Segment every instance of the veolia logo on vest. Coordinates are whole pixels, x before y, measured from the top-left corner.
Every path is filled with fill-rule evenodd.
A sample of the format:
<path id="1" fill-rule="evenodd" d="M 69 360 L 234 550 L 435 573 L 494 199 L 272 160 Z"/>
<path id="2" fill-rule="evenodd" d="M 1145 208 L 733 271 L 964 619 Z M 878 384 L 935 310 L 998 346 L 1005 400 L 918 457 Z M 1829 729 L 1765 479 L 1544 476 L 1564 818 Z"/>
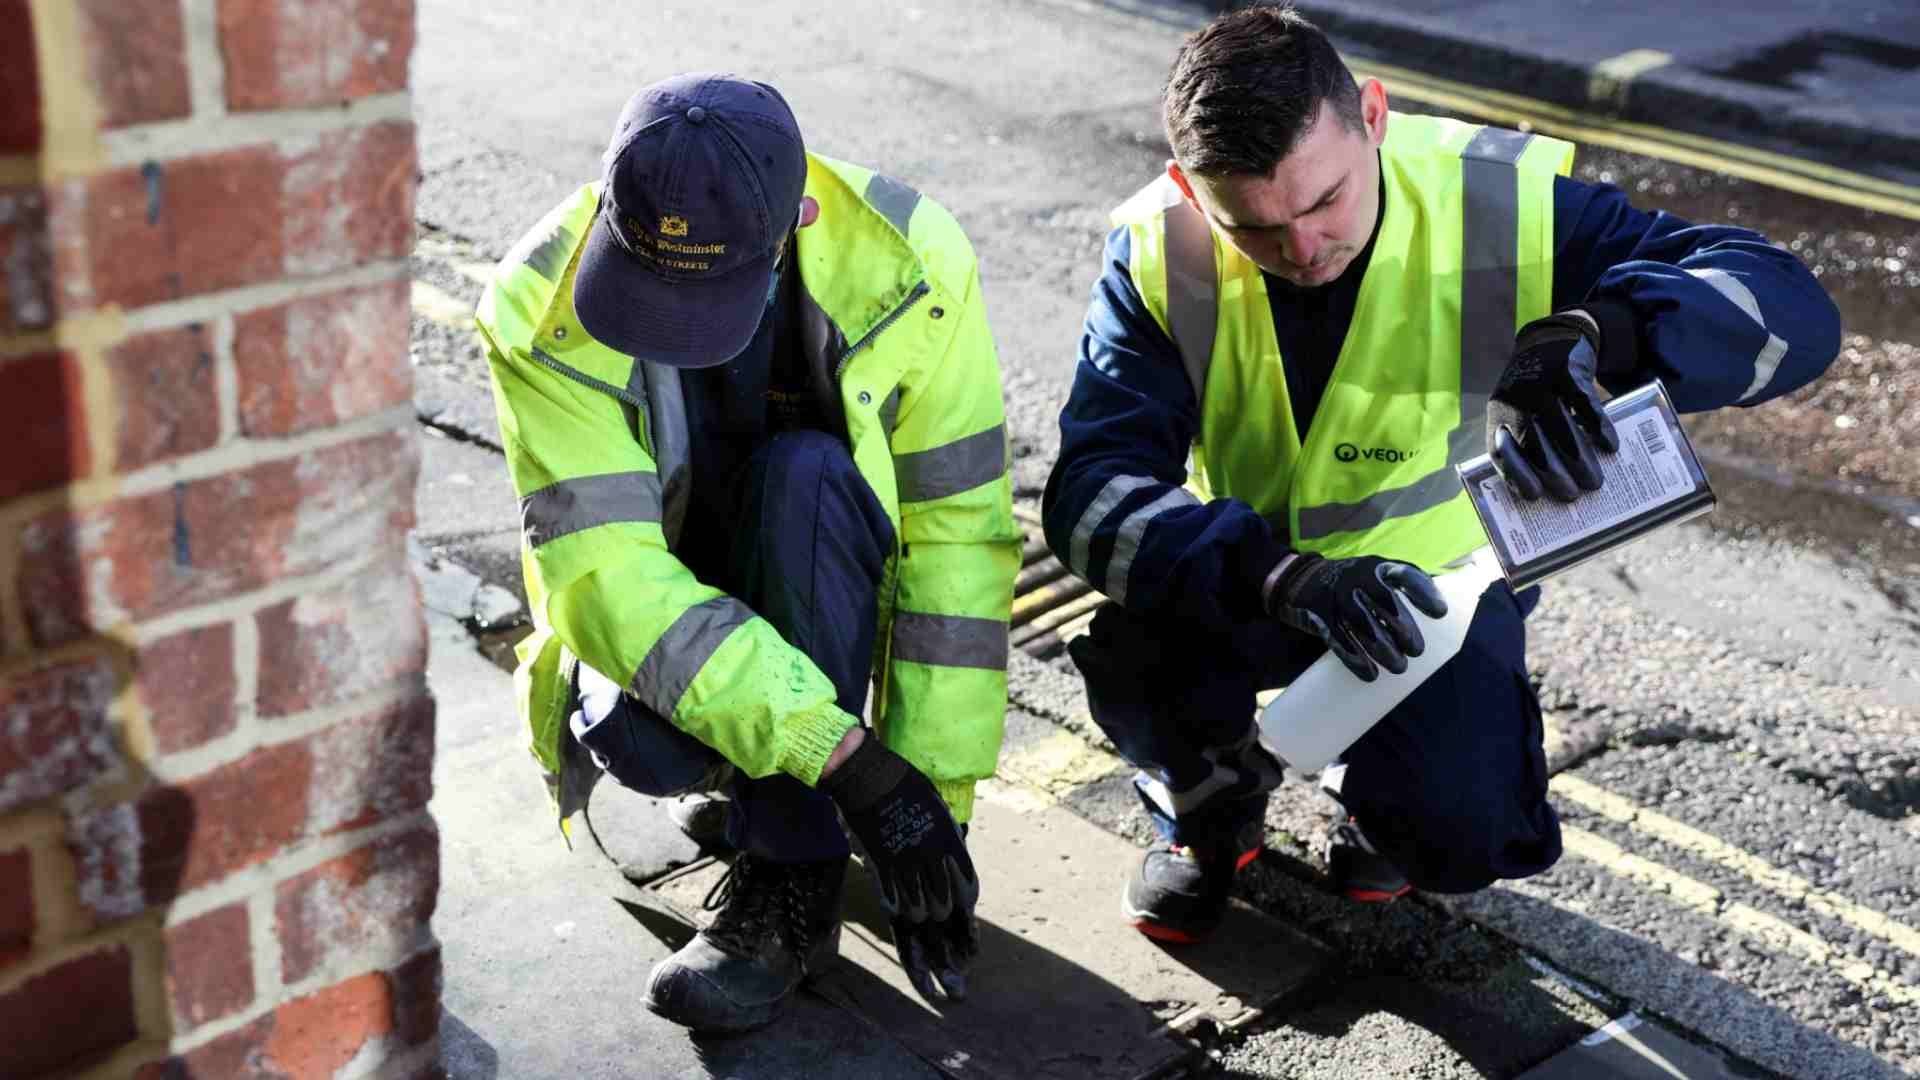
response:
<path id="1" fill-rule="evenodd" d="M 1350 463 L 1363 459 L 1370 462 L 1396 464 L 1411 460 L 1417 454 L 1417 450 L 1404 450 L 1386 447 L 1371 447 L 1363 448 L 1347 442 L 1341 442 L 1334 449 L 1334 455 L 1337 461 L 1343 463 Z"/>

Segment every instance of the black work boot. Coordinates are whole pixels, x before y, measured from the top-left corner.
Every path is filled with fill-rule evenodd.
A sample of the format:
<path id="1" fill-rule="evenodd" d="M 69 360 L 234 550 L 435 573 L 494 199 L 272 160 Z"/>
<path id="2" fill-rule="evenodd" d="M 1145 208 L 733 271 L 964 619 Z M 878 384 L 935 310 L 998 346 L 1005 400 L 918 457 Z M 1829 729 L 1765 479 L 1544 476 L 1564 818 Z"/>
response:
<path id="1" fill-rule="evenodd" d="M 1328 856 L 1329 875 L 1336 890 L 1349 899 L 1364 903 L 1389 903 L 1412 891 L 1412 887 L 1397 866 L 1376 850 L 1353 819 L 1349 818 L 1336 823 L 1330 830 Z"/>
<path id="2" fill-rule="evenodd" d="M 653 1013 L 697 1032 L 720 1033 L 742 1032 L 770 1023 L 806 977 L 819 973 L 837 957 L 840 933 L 839 906 L 847 858 L 805 863 L 775 863 L 741 854 L 709 895 L 705 907 L 718 912 L 712 924 L 651 972 L 642 1002 Z"/>
<path id="3" fill-rule="evenodd" d="M 1235 874 L 1256 859 L 1264 843 L 1264 820 L 1255 818 L 1231 834 L 1202 846 L 1162 845 L 1146 852 L 1135 875 L 1128 882 L 1123 899 L 1123 912 L 1141 933 L 1159 940 L 1177 943 L 1198 943 L 1210 936 L 1225 914 Z"/>

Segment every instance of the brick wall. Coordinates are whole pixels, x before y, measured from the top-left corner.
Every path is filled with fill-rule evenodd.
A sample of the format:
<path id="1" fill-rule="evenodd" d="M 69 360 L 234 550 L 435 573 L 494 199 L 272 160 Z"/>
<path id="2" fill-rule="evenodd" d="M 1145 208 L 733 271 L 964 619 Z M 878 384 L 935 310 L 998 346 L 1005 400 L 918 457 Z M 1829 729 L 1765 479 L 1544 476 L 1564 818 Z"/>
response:
<path id="1" fill-rule="evenodd" d="M 409 400 L 407 269 L 416 168 L 407 81 L 414 18 L 410 0 L 0 0 L 0 544 L 0 1033 L 0 1077 L 428 1076 L 436 1072 L 440 953 L 429 928 L 438 882 L 438 836 L 428 815 L 434 708 L 424 689 L 425 633 L 404 553 L 416 466 Z"/>

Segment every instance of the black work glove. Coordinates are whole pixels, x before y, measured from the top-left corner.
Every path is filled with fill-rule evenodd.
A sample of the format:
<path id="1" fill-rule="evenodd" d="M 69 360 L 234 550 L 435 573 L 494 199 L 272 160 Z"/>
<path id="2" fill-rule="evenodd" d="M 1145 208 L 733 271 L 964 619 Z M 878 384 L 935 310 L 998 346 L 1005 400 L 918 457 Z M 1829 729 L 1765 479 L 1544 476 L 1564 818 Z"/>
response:
<path id="1" fill-rule="evenodd" d="M 1595 381 L 1600 365 L 1600 331 L 1598 323 L 1584 311 L 1575 309 L 1533 321 L 1520 330 L 1513 355 L 1488 404 L 1487 447 L 1494 467 L 1522 500 L 1536 500 L 1543 491 L 1564 502 L 1600 488 L 1603 480 L 1596 451 L 1617 452 L 1619 441 L 1612 421 L 1605 415 Z"/>
<path id="2" fill-rule="evenodd" d="M 862 743 L 819 786 L 835 803 L 866 854 L 891 923 L 900 961 L 914 987 L 930 1001 L 937 1001 L 936 982 L 947 998 L 960 999 L 966 994 L 966 969 L 978 950 L 978 933 L 973 913 L 978 894 L 978 880 L 960 830 L 930 780 L 869 732 Z"/>
<path id="3" fill-rule="evenodd" d="M 1291 552 L 1268 577 L 1265 593 L 1266 610 L 1280 621 L 1321 639 L 1357 678 L 1371 683 L 1382 667 L 1395 675 L 1405 672 L 1408 658 L 1423 654 L 1425 641 L 1402 597 L 1433 619 L 1446 615 L 1447 605 L 1430 577 L 1412 564 L 1365 556 L 1329 560 L 1313 553 Z"/>

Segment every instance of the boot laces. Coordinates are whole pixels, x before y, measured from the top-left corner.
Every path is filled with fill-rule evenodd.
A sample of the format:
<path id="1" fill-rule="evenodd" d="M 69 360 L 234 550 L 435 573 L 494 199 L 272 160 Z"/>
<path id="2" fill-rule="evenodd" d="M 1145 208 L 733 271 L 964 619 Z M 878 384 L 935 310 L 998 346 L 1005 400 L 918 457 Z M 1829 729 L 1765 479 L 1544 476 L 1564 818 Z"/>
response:
<path id="1" fill-rule="evenodd" d="M 809 881 L 814 875 L 810 865 L 770 863 L 743 854 L 737 857 L 704 898 L 702 907 L 717 914 L 705 933 L 718 944 L 750 956 L 769 942 L 777 942 L 805 961 L 814 940 L 809 916 L 813 905 Z"/>

